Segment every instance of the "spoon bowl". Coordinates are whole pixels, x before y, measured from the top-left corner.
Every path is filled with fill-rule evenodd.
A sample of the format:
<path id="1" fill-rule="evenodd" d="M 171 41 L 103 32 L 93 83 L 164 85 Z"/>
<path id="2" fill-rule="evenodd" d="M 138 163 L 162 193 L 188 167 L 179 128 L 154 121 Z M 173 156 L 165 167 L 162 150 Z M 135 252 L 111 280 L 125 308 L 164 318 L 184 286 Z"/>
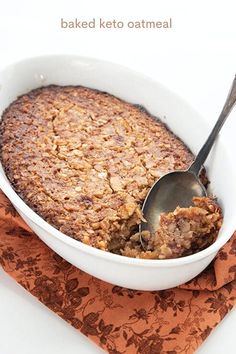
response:
<path id="1" fill-rule="evenodd" d="M 197 176 L 193 173 L 189 171 L 175 171 L 167 174 L 162 177 L 153 185 L 146 198 L 144 202 L 143 211 L 145 218 L 146 222 L 142 222 L 140 225 L 140 231 L 148 230 L 152 235 L 156 230 L 159 224 L 159 218 L 161 213 L 173 211 L 177 206 L 184 207 L 189 207 L 192 203 L 192 199 L 194 196 L 203 197 L 207 195 L 206 189 L 205 188 Z"/>

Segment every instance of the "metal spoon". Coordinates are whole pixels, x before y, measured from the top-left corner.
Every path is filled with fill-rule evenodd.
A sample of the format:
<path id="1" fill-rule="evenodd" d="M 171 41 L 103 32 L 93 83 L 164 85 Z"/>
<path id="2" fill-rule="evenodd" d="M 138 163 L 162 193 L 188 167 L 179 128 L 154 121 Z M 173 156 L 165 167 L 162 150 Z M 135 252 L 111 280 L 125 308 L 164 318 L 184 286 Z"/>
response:
<path id="1" fill-rule="evenodd" d="M 205 188 L 198 177 L 204 163 L 213 145 L 220 130 L 234 106 L 236 102 L 236 75 L 221 113 L 215 125 L 208 138 L 188 170 L 182 171 L 175 171 L 167 174 L 162 177 L 156 182 L 154 184 L 147 195 L 142 208 L 143 215 L 146 221 L 141 223 L 139 227 L 141 245 L 145 250 L 145 242 L 142 237 L 141 231 L 148 230 L 152 234 L 156 231 L 159 224 L 160 213 L 173 211 L 177 206 L 184 207 L 189 207 L 192 203 L 192 198 L 195 196 L 206 196 L 207 192 Z"/>

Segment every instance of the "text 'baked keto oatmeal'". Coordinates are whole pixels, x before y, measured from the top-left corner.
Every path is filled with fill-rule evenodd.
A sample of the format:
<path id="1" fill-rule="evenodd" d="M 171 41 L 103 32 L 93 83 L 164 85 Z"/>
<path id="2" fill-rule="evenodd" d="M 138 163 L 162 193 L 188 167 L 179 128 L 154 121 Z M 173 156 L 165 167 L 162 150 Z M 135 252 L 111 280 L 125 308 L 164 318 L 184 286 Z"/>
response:
<path id="1" fill-rule="evenodd" d="M 49 223 L 67 235 L 84 243 L 103 250 L 134 257 L 151 258 L 168 258 L 182 256 L 184 252 L 162 253 L 154 250 L 143 253 L 132 239 L 142 218 L 141 206 L 149 189 L 156 180 L 169 171 L 187 169 L 194 157 L 183 142 L 178 138 L 162 123 L 139 106 L 130 104 L 107 93 L 79 86 L 57 86 L 53 85 L 34 90 L 20 97 L 4 111 L 0 125 L 0 157 L 7 176 L 16 191 L 26 203 Z M 208 246 L 216 236 L 208 235 L 209 242 L 205 242 L 204 247 Z M 198 251 L 198 247 L 189 247 L 188 254 Z"/>

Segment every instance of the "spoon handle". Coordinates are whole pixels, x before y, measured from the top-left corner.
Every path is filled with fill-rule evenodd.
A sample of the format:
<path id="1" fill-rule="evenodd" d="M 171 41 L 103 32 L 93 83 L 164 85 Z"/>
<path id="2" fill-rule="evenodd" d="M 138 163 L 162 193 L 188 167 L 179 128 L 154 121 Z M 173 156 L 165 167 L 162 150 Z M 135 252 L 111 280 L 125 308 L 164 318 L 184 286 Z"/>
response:
<path id="1" fill-rule="evenodd" d="M 226 120 L 231 111 L 236 103 L 236 75 L 231 86 L 231 87 L 225 103 L 221 113 L 214 127 L 209 136 L 196 157 L 194 161 L 188 170 L 190 172 L 191 172 L 197 176 L 198 176 L 199 173 L 215 141 L 218 134 Z"/>

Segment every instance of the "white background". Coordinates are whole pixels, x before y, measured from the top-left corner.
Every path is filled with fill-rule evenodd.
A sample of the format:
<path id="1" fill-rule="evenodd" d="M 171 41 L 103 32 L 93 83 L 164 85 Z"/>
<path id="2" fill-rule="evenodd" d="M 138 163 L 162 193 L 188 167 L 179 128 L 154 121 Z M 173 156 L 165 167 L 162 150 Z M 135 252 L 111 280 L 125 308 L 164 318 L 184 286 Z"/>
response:
<path id="1" fill-rule="evenodd" d="M 30 56 L 57 53 L 64 53 L 95 57 L 123 64 L 153 77 L 183 97 L 211 122 L 215 120 L 220 110 L 236 70 L 236 30 L 234 1 L 226 0 L 139 0 L 118 0 L 42 0 L 38 1 L 22 0 L 0 0 L 0 68 L 22 58 Z M 96 354 L 102 351 L 42 305 L 0 270 L 0 354 L 62 354 L 67 353 Z M 60 30 L 60 18 L 72 20 L 76 17 L 83 20 L 90 20 L 94 17 L 109 20 L 163 20 L 172 16 L 173 30 L 135 30 L 119 29 L 99 30 L 95 29 L 73 30 Z M 197 352 L 201 354 L 220 354 L 224 351 L 228 354 L 235 353 L 234 343 L 234 329 L 236 321 L 236 311 L 233 311 L 218 327 Z M 236 127 L 236 115 L 234 112 L 221 133 L 228 136 L 229 145 L 235 137 Z"/>

